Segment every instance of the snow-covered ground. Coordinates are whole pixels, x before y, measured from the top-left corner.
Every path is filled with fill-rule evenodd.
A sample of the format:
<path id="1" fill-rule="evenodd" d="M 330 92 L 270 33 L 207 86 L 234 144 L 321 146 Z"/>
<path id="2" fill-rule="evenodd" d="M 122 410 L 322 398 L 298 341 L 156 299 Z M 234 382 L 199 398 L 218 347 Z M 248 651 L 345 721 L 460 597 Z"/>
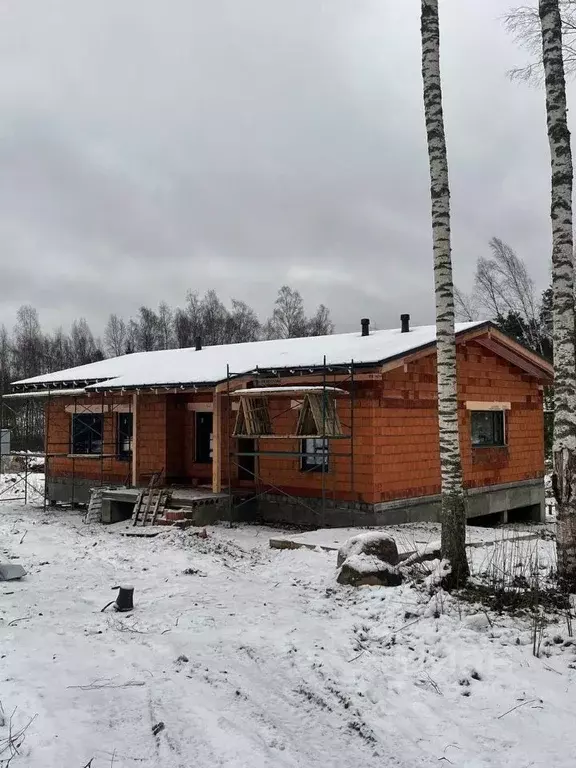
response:
<path id="1" fill-rule="evenodd" d="M 123 538 L 100 525 L 84 525 L 81 513 L 0 503 L 0 559 L 22 564 L 29 574 L 22 582 L 0 582 L 0 700 L 8 723 L 0 728 L 0 751 L 5 743 L 11 713 L 13 732 L 33 720 L 11 768 L 109 768 L 214 768 L 220 766 L 260 768 L 461 766 L 467 768 L 573 767 L 576 750 L 576 647 L 559 641 L 568 639 L 566 622 L 545 629 L 541 658 L 533 657 L 530 622 L 490 614 L 446 596 L 433 598 L 412 586 L 353 588 L 335 584 L 335 552 L 270 550 L 268 540 L 279 532 L 259 527 L 208 527 L 208 538 L 172 529 L 154 539 Z M 537 556 L 544 571 L 554 557 L 552 542 L 531 540 L 514 543 L 515 563 Z M 134 613 L 100 612 L 118 583 L 135 586 Z M 499 569 L 502 557 L 496 546 L 470 550 L 475 570 Z"/>

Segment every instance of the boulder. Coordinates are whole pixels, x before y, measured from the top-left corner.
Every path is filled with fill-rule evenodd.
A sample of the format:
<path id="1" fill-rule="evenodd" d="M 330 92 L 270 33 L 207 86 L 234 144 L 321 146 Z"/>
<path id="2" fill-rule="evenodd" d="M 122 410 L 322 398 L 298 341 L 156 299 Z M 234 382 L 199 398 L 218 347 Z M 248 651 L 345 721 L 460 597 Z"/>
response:
<path id="1" fill-rule="evenodd" d="M 348 559 L 353 556 L 360 555 L 364 555 L 375 558 L 382 562 L 396 566 L 399 561 L 398 550 L 394 539 L 387 534 L 379 531 L 360 534 L 347 540 L 338 551 L 337 562 L 338 568 Z"/>
<path id="2" fill-rule="evenodd" d="M 338 583 L 353 586 L 362 586 L 366 585 L 377 586 L 397 586 L 402 583 L 402 575 L 395 566 L 385 562 L 372 555 L 357 554 L 351 556 L 344 561 L 340 569 L 337 579 Z"/>

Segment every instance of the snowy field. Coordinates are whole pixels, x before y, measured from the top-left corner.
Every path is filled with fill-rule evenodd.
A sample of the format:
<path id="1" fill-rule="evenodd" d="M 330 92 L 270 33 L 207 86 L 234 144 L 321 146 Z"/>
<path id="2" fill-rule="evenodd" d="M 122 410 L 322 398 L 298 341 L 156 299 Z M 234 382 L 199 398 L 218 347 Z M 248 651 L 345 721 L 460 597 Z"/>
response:
<path id="1" fill-rule="evenodd" d="M 207 539 L 172 529 L 154 539 L 123 538 L 98 525 L 84 525 L 81 512 L 47 510 L 9 502 L 0 504 L 0 559 L 22 564 L 29 574 L 22 582 L 0 582 L 0 699 L 7 722 L 0 730 L 0 751 L 9 735 L 30 723 L 11 768 L 213 768 L 220 766 L 260 768 L 461 766 L 467 768 L 550 766 L 572 768 L 576 751 L 576 647 L 568 642 L 566 621 L 545 628 L 541 658 L 533 657 L 531 623 L 487 613 L 477 607 L 433 597 L 411 586 L 350 588 L 335 583 L 335 553 L 308 550 L 280 551 L 269 549 L 268 540 L 279 532 L 259 527 L 209 527 Z M 131 614 L 101 613 L 118 583 L 135 586 L 135 610 Z M 537 557 L 544 572 L 552 561 L 552 542 L 532 540 L 515 543 L 517 560 Z M 498 568 L 502 559 L 495 547 L 471 549 L 475 570 Z M 5 766 L 9 752 L 0 754 L 0 765 Z"/>

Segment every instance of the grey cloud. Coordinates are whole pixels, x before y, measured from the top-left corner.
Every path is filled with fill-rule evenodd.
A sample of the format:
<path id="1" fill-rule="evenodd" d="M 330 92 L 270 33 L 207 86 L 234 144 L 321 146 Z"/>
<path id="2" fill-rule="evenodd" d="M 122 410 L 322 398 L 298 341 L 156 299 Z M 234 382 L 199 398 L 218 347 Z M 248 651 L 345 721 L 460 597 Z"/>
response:
<path id="1" fill-rule="evenodd" d="M 0 107 L 4 117 L 0 140 L 0 252 L 3 256 L 3 283 L 11 299 L 3 305 L 0 320 L 10 324 L 19 303 L 30 302 L 39 307 L 43 320 L 54 327 L 83 314 L 99 330 L 111 310 L 129 315 L 142 303 L 183 302 L 186 289 L 216 288 L 222 296 L 243 298 L 268 313 L 277 287 L 287 280 L 300 289 L 310 307 L 322 301 L 330 305 L 339 329 L 355 328 L 361 315 L 369 314 L 380 328 L 396 322 L 400 311 L 411 312 L 416 322 L 431 322 L 433 309 L 427 161 L 421 101 L 418 3 L 281 0 L 127 0 L 123 1 L 29 0 L 0 8 Z M 528 262 L 541 288 L 547 283 L 549 262 L 548 171 L 543 94 L 508 82 L 504 71 L 522 57 L 500 26 L 501 2 L 465 3 L 447 0 L 442 5 L 445 105 L 451 167 L 455 274 L 462 287 L 469 288 L 476 259 L 494 234 L 510 241 Z"/>

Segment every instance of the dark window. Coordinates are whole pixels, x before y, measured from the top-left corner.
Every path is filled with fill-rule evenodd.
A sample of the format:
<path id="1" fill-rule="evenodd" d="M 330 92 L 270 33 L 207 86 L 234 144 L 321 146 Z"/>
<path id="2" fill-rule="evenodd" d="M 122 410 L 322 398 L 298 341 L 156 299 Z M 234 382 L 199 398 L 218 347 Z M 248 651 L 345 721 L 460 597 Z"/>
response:
<path id="1" fill-rule="evenodd" d="M 505 422 L 504 411 L 471 411 L 471 430 L 472 444 L 475 447 L 492 446 L 505 446 Z"/>
<path id="2" fill-rule="evenodd" d="M 117 451 L 119 458 L 126 459 L 131 458 L 132 454 L 133 424 L 133 413 L 119 413 L 117 417 Z"/>
<path id="3" fill-rule="evenodd" d="M 103 418 L 102 414 L 82 414 L 72 414 L 72 444 L 71 448 L 73 454 L 99 454 L 102 452 L 103 440 Z"/>
<path id="4" fill-rule="evenodd" d="M 256 476 L 256 470 L 255 457 L 254 453 L 256 449 L 255 440 L 250 438 L 244 438 L 242 439 L 238 439 L 238 450 L 239 454 L 238 459 L 238 479 L 241 480 L 253 481 Z M 253 454 L 251 455 L 242 455 L 244 454 Z"/>
<path id="5" fill-rule="evenodd" d="M 196 412 L 195 427 L 196 425 L 196 462 L 201 463 L 212 463 L 212 440 L 213 414 L 210 412 Z"/>
<path id="6" fill-rule="evenodd" d="M 308 472 L 327 472 L 329 468 L 329 458 L 328 456 L 329 446 L 327 438 L 306 438 L 302 440 L 302 452 L 303 454 L 301 464 L 301 470 Z"/>

